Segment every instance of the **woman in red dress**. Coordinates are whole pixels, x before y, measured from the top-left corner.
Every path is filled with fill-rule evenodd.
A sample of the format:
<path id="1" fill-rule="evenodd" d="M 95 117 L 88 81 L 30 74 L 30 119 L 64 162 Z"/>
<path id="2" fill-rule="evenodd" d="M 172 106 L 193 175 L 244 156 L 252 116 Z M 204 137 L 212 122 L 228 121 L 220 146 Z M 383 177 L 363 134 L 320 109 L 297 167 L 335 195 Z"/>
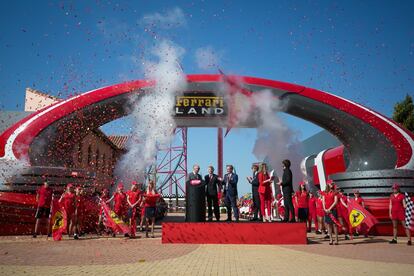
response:
<path id="1" fill-rule="evenodd" d="M 148 228 L 150 222 L 151 224 L 151 237 L 154 238 L 154 228 L 156 216 L 156 204 L 160 197 L 160 195 L 156 192 L 155 188 L 155 184 L 154 181 L 150 180 L 147 189 L 146 193 L 143 195 L 144 199 L 145 208 L 146 226 L 146 236 L 148 239 Z"/>
<path id="2" fill-rule="evenodd" d="M 59 198 L 59 202 L 61 206 L 65 211 L 67 216 L 67 231 L 69 238 L 72 231 L 73 229 L 74 231 L 74 239 L 78 239 L 78 235 L 77 231 L 75 215 L 76 207 L 76 198 L 74 193 L 74 189 L 73 184 L 69 183 L 66 188 L 66 191 L 62 194 L 60 200 Z"/>
<path id="3" fill-rule="evenodd" d="M 322 230 L 326 232 L 326 230 L 324 222 L 324 217 L 325 213 L 324 212 L 322 198 L 323 200 L 323 193 L 322 191 L 318 191 L 318 196 L 316 200 L 316 214 L 319 228 L 317 229 L 316 234 L 322 234 Z"/>
<path id="4" fill-rule="evenodd" d="M 114 206 L 113 210 L 114 212 L 118 217 L 120 219 L 124 221 L 126 220 L 127 210 L 127 204 L 126 195 L 123 191 L 124 187 L 123 183 L 119 183 L 117 187 L 117 190 L 113 196 L 107 201 L 108 203 L 114 200 Z M 117 236 L 115 235 L 117 234 L 113 233 L 113 237 Z M 129 234 L 125 234 L 126 238 Z"/>
<path id="5" fill-rule="evenodd" d="M 390 197 L 389 211 L 389 215 L 392 221 L 393 227 L 393 239 L 388 243 L 395 244 L 397 243 L 397 230 L 398 222 L 400 221 L 405 229 L 408 240 L 407 245 L 411 245 L 412 244 L 411 239 L 411 235 L 410 231 L 405 225 L 405 210 L 406 206 L 404 198 L 404 194 L 400 193 L 400 188 L 398 184 L 395 184 L 392 186 L 393 192 Z"/>
<path id="6" fill-rule="evenodd" d="M 365 208 L 365 204 L 364 201 L 360 195 L 359 190 L 355 190 L 354 193 L 354 201 L 360 205 L 364 208 Z M 361 226 L 359 226 L 355 228 L 355 234 L 353 235 L 358 236 L 359 236 L 359 231 L 361 230 Z M 368 233 L 366 233 L 365 235 L 367 238 Z"/>
<path id="7" fill-rule="evenodd" d="M 131 213 L 130 216 L 131 236 L 131 238 L 134 238 L 136 233 L 136 222 L 138 214 L 138 209 L 140 205 L 141 201 L 141 191 L 138 190 L 138 186 L 136 182 L 132 182 L 131 190 L 127 192 L 127 201 L 129 205 Z"/>
<path id="8" fill-rule="evenodd" d="M 345 236 L 345 240 L 349 240 L 350 239 L 347 231 L 351 231 L 351 228 L 348 223 L 348 208 L 347 204 L 348 202 L 347 195 L 344 195 L 338 188 L 336 192 L 337 193 L 338 201 L 337 207 L 338 219 L 341 225 L 342 225 L 342 229 L 341 229 Z"/>
<path id="9" fill-rule="evenodd" d="M 258 174 L 259 188 L 258 190 L 260 199 L 261 214 L 263 215 L 263 222 L 267 222 L 265 221 L 271 222 L 271 215 L 272 191 L 271 186 L 272 180 L 269 175 L 267 171 L 267 167 L 266 163 L 262 163 L 261 166 L 260 170 Z"/>
<path id="10" fill-rule="evenodd" d="M 308 208 L 308 193 L 306 189 L 305 185 L 302 181 L 299 186 L 299 190 L 296 193 L 295 202 L 296 200 L 296 205 L 298 209 L 298 220 L 301 222 L 307 222 L 308 218 L 309 209 Z"/>
<path id="11" fill-rule="evenodd" d="M 338 245 L 338 231 L 337 226 L 334 222 L 334 220 L 330 217 L 333 216 L 335 220 L 336 219 L 338 218 L 337 213 L 336 206 L 338 203 L 338 198 L 335 191 L 335 187 L 333 181 L 327 181 L 326 189 L 323 195 L 322 204 L 323 202 L 323 207 L 325 214 L 325 223 L 328 227 L 328 232 L 330 240 L 329 244 L 332 245 L 333 243 L 332 230 L 334 230 L 335 236 L 335 245 Z"/>
<path id="12" fill-rule="evenodd" d="M 312 221 L 315 225 L 315 232 L 317 232 L 319 228 L 318 229 L 318 224 L 316 208 L 316 203 L 317 199 L 314 195 L 313 193 L 309 193 L 308 208 L 308 232 L 311 232 Z"/>

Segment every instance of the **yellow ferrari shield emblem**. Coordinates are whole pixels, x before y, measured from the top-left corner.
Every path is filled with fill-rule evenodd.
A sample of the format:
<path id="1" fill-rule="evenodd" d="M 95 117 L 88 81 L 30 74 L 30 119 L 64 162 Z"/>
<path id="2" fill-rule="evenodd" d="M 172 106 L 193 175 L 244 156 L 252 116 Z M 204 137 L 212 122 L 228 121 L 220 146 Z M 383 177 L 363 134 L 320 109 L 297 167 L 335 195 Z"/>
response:
<path id="1" fill-rule="evenodd" d="M 116 224 L 120 224 L 124 222 L 116 215 L 114 211 L 111 211 L 110 214 L 111 217 Z"/>
<path id="2" fill-rule="evenodd" d="M 61 228 L 63 225 L 63 214 L 59 211 L 57 211 L 54 215 L 53 219 L 54 223 L 53 222 L 52 230 L 56 230 Z"/>
<path id="3" fill-rule="evenodd" d="M 363 213 L 356 209 L 354 209 L 350 212 L 349 216 L 349 220 L 352 227 L 356 227 L 360 225 L 363 221 L 365 219 L 365 215 Z"/>

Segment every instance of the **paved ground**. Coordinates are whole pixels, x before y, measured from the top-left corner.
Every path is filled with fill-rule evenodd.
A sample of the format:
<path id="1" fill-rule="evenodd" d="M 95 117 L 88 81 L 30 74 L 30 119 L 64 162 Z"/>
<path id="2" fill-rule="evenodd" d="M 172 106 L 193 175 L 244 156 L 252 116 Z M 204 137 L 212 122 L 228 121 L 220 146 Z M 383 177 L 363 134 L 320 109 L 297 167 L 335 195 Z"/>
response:
<path id="1" fill-rule="evenodd" d="M 26 236 L 0 238 L 0 275 L 70 275 L 112 273 L 118 276 L 127 274 L 142 275 L 292 275 L 329 275 L 414 275 L 414 247 L 405 245 L 406 239 L 400 238 L 399 244 L 395 245 L 388 244 L 389 237 L 360 238 L 350 241 L 340 240 L 340 245 L 331 247 L 323 237 L 312 234 L 309 235 L 310 244 L 297 246 L 249 245 L 191 245 L 161 244 L 159 226 L 155 238 L 144 238 L 134 239 L 88 236 L 77 241 L 70 239 L 65 239 L 58 243 L 40 236 L 36 239 Z"/>

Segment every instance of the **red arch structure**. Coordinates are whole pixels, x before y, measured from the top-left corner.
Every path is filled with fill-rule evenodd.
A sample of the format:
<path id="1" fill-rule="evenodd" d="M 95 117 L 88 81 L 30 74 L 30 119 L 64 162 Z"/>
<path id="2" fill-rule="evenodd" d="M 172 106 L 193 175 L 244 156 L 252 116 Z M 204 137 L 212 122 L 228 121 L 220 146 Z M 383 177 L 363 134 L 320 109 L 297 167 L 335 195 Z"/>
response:
<path id="1" fill-rule="evenodd" d="M 298 85 L 277 81 L 251 77 L 230 76 L 242 87 L 253 93 L 265 89 L 270 90 L 274 96 L 283 101 L 286 108 L 285 112 L 312 122 L 326 129 L 338 138 L 344 145 L 344 158 L 347 162 L 345 174 L 340 174 L 336 180 L 342 183 L 345 188 L 354 185 L 352 179 L 360 178 L 361 172 L 373 172 L 372 176 L 364 176 L 364 178 L 371 179 L 385 175 L 387 179 L 396 178 L 406 179 L 407 173 L 411 176 L 414 169 L 414 135 L 390 119 L 366 107 L 343 98 L 318 90 Z M 96 89 L 56 103 L 30 115 L 9 128 L 0 137 L 0 160 L 23 160 L 34 166 L 60 166 L 65 154 L 86 134 L 87 130 L 98 127 L 108 122 L 128 114 L 127 102 L 132 95 L 151 93 L 151 89 L 154 85 L 154 81 L 144 80 L 138 80 Z M 187 75 L 188 90 L 195 91 L 217 91 L 224 81 L 222 75 Z M 407 188 L 413 188 L 412 179 L 407 182 Z M 199 121 L 201 126 L 206 122 Z"/>
<path id="2" fill-rule="evenodd" d="M 388 200 L 385 196 L 391 192 L 390 187 L 397 180 L 404 191 L 414 191 L 414 135 L 390 119 L 366 107 L 343 98 L 318 90 L 298 85 L 277 81 L 251 77 L 212 75 L 187 75 L 187 91 L 219 91 L 228 79 L 237 80 L 238 86 L 250 93 L 255 93 L 264 89 L 268 90 L 286 106 L 284 112 L 304 119 L 320 126 L 338 138 L 344 144 L 340 148 L 325 151 L 317 156 L 306 158 L 305 163 L 309 163 L 311 168 L 340 163 L 342 168 L 332 167 L 325 170 L 334 173 L 327 175 L 323 171 L 320 178 L 328 177 L 335 180 L 345 192 L 350 192 L 357 187 L 363 195 L 372 197 L 367 203 L 372 212 L 381 220 L 388 223 Z M 56 103 L 28 116 L 12 126 L 0 135 L 0 162 L 21 160 L 35 167 L 54 168 L 63 166 L 65 159 L 72 159 L 68 154 L 73 152 L 73 148 L 89 131 L 129 113 L 128 103 L 131 96 L 141 96 L 151 92 L 154 81 L 138 80 L 96 89 Z M 33 195 L 28 201 L 26 194 L 10 193 L 2 193 L 0 200 L 9 204 L 35 204 Z M 187 125 L 214 126 L 215 121 L 202 119 L 192 121 Z M 377 226 L 376 232 L 382 234 L 390 233 L 389 224 L 380 224 L 386 226 Z M 9 229 L 16 229 L 12 225 Z"/>

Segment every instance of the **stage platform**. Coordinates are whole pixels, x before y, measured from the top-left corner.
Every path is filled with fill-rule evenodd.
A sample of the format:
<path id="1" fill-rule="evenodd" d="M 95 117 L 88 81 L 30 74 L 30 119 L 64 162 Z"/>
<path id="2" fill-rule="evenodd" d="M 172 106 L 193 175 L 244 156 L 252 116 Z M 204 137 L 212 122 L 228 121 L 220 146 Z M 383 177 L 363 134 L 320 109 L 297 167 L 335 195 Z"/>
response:
<path id="1" fill-rule="evenodd" d="M 302 244 L 307 244 L 307 235 L 305 223 L 286 223 L 274 222 L 270 223 L 252 222 L 208 222 L 199 223 L 177 222 L 167 222 L 162 224 L 162 243 L 178 243 L 201 244 L 281 244 L 285 245 Z"/>

